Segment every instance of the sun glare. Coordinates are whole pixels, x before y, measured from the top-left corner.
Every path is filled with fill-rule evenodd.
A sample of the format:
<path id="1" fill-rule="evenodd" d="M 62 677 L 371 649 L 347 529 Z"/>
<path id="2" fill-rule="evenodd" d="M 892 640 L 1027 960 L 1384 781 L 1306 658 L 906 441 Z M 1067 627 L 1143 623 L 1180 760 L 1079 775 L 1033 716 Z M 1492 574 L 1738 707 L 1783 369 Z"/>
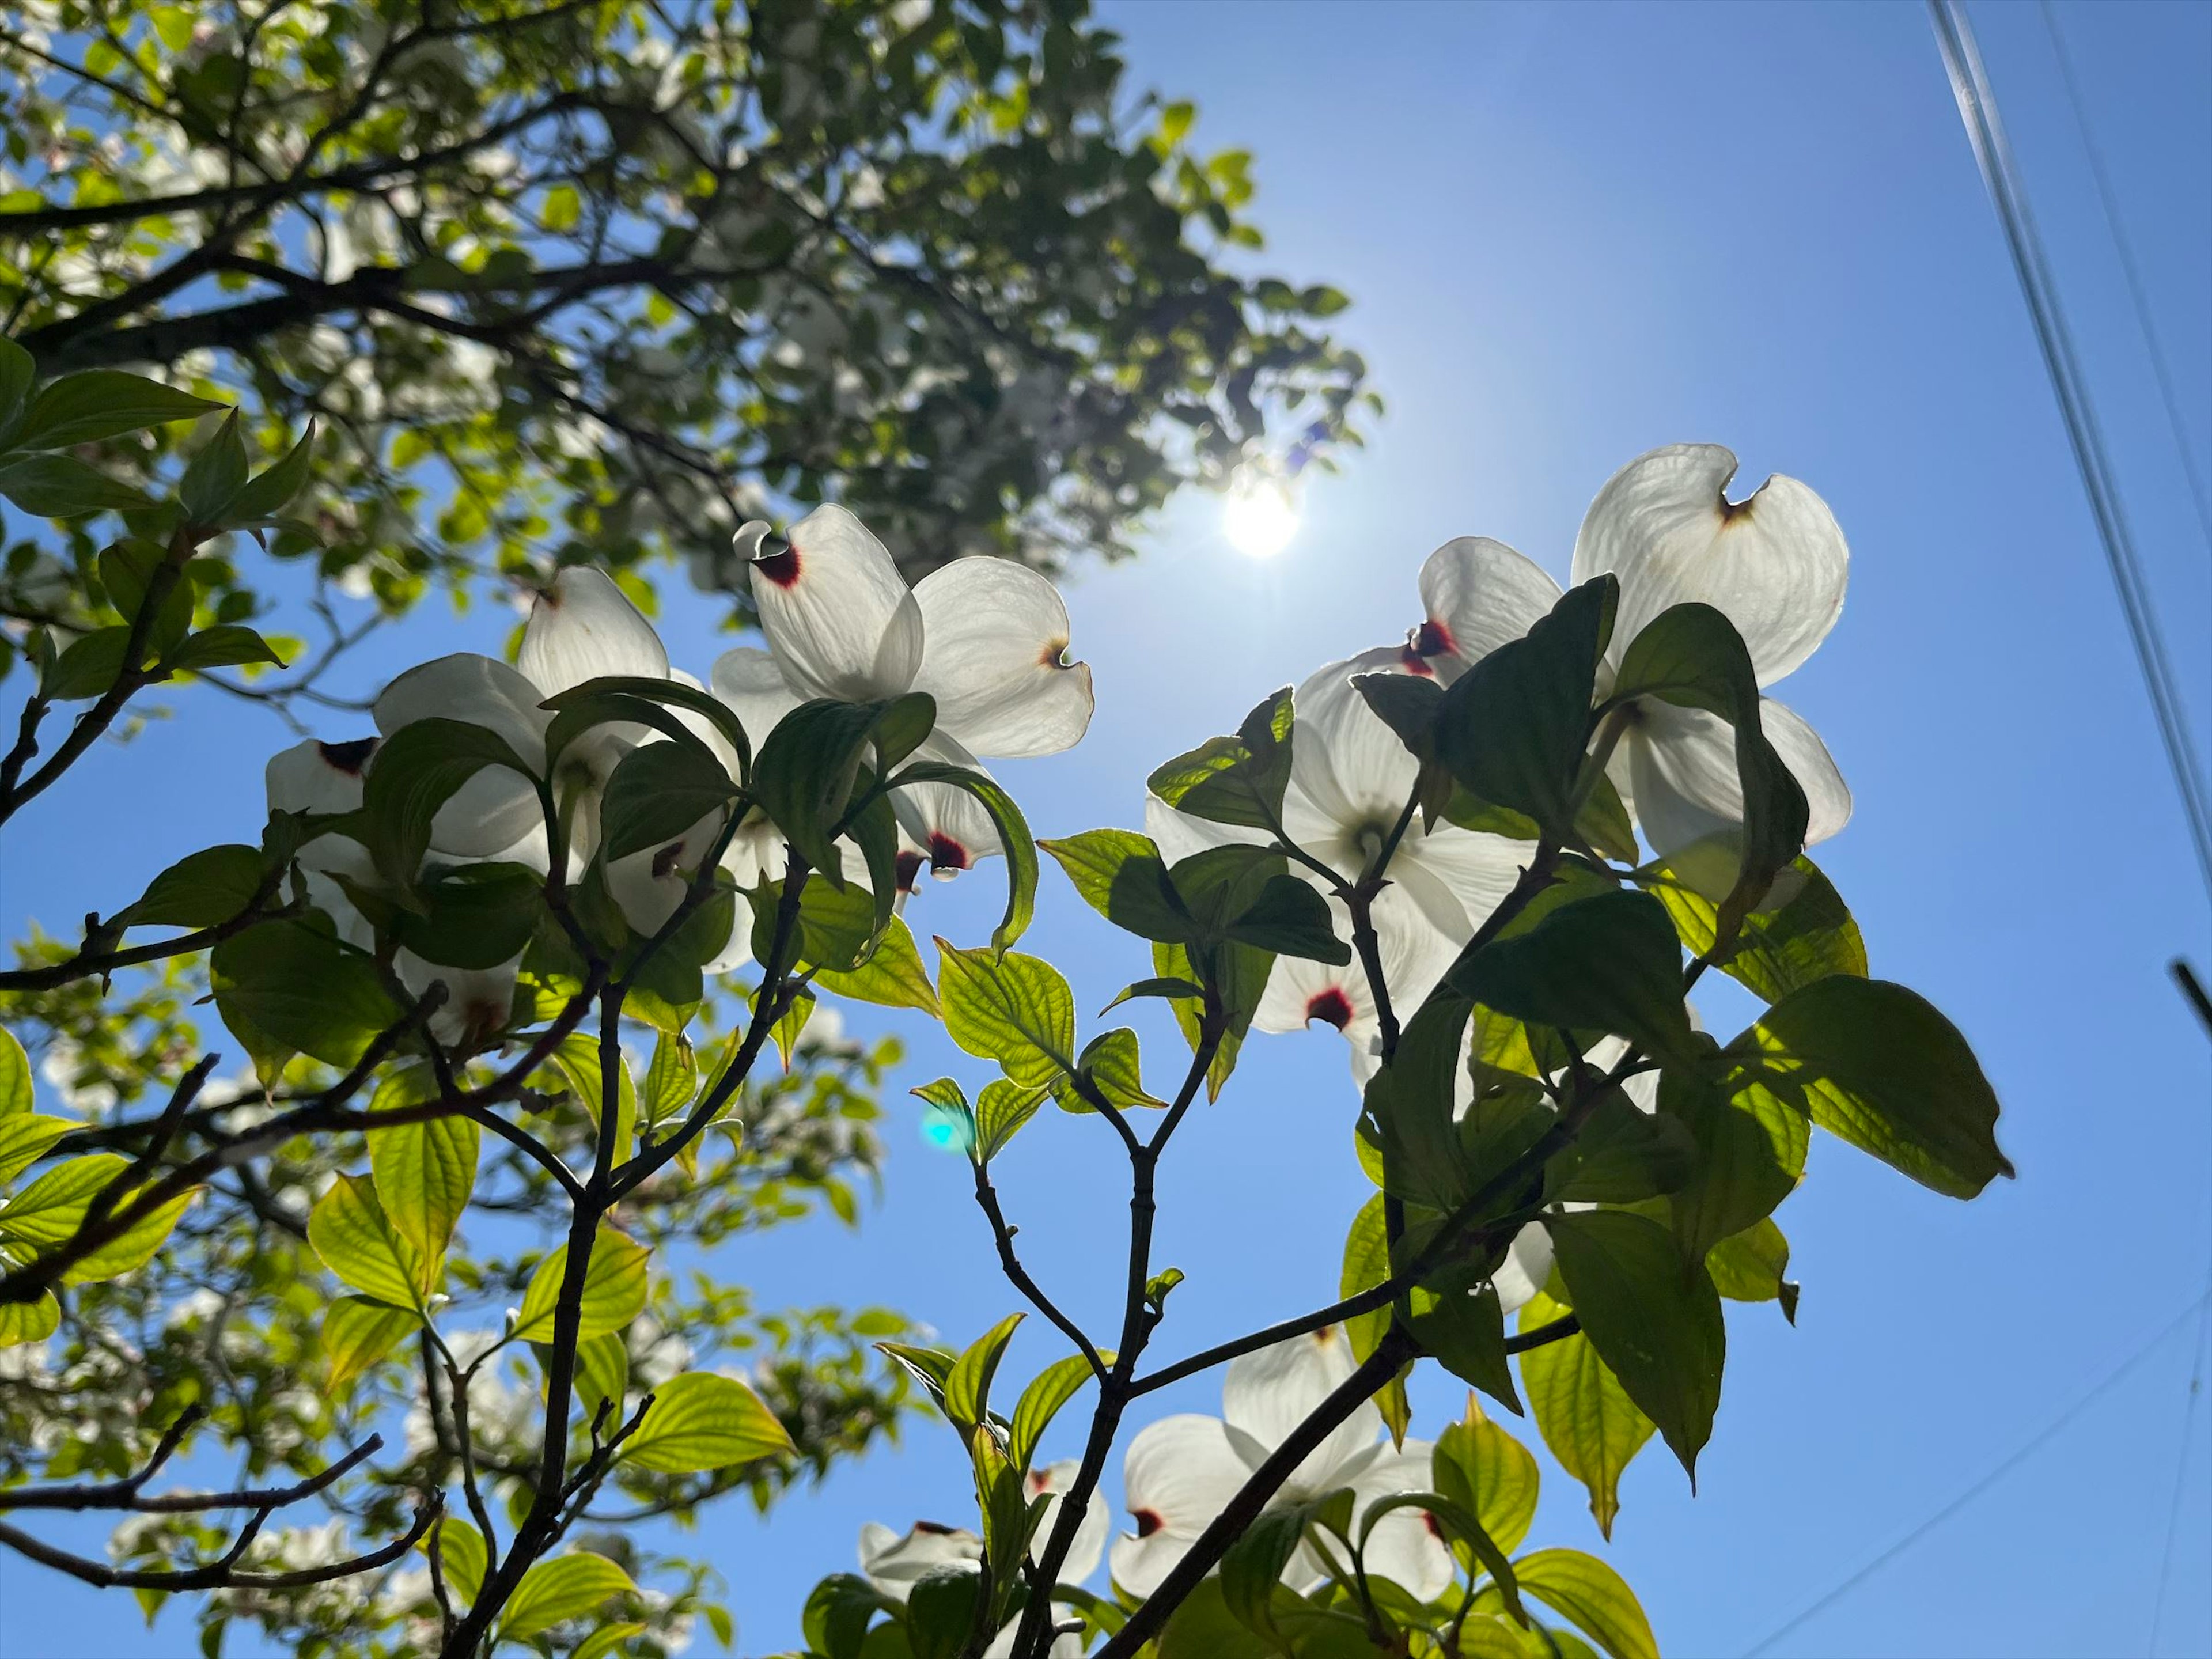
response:
<path id="1" fill-rule="evenodd" d="M 1223 531 L 1228 541 L 1241 552 L 1254 558 L 1270 558 L 1281 551 L 1295 536 L 1300 522 L 1297 506 L 1287 488 L 1271 479 L 1246 477 L 1231 486 L 1224 504 Z"/>

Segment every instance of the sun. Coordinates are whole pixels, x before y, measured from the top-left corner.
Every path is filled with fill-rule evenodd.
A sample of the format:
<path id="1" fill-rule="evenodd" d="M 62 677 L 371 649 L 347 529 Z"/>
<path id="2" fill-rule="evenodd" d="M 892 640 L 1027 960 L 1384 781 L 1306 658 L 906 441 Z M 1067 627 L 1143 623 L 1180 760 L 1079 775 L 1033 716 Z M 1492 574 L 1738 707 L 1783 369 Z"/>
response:
<path id="1" fill-rule="evenodd" d="M 1288 489 L 1275 480 L 1246 476 L 1232 485 L 1224 502 L 1223 532 L 1231 544 L 1249 557 L 1268 559 L 1281 552 L 1295 537 L 1300 522 L 1297 507 Z"/>

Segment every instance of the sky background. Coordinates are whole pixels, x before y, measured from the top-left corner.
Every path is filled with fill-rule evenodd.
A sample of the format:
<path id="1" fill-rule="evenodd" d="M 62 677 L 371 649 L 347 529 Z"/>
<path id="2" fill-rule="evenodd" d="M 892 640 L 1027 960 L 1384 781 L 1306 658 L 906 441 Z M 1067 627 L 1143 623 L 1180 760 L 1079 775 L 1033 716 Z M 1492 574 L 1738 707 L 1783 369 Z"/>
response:
<path id="1" fill-rule="evenodd" d="M 1079 750 L 1003 769 L 1042 835 L 1138 822 L 1143 775 L 1280 685 L 1419 622 L 1419 563 L 1452 535 L 1498 536 L 1563 576 L 1583 507 L 1612 470 L 1657 443 L 1720 441 L 1741 454 L 1740 492 L 1782 471 L 1822 492 L 1852 542 L 1852 585 L 1841 624 L 1782 694 L 1821 732 L 1856 794 L 1856 821 L 1817 854 L 1863 923 L 1875 972 L 1920 988 L 1962 1025 L 2006 1103 L 1999 1133 L 2021 1175 L 1960 1206 L 1824 1139 L 1808 1187 L 1780 1212 L 1805 1296 L 1794 1331 L 1771 1305 L 1730 1306 L 1727 1389 L 1696 1494 L 1656 1442 L 1628 1472 L 1613 1544 L 1601 1547 L 1580 1489 L 1550 1464 L 1534 1544 L 1601 1549 L 1637 1589 L 1670 1656 L 1739 1656 L 1999 1464 L 2164 1328 L 2143 1363 L 1978 1499 L 1765 1652 L 1800 1656 L 2212 1654 L 2212 1409 L 2196 1413 L 2157 1648 L 2151 1632 L 2201 1297 L 2212 1264 L 2212 1053 L 2165 976 L 2176 952 L 2212 964 L 2212 918 L 2020 296 L 1919 6 L 1201 5 L 1108 3 L 1139 82 L 1198 100 L 1206 143 L 1254 149 L 1268 268 L 1352 294 L 1342 324 L 1391 406 L 1341 477 L 1311 479 L 1298 538 L 1271 562 L 1230 549 L 1211 500 L 1179 502 L 1136 562 L 1071 580 L 1075 653 L 1095 665 L 1099 711 Z M 1350 1155 L 1353 1096 L 1338 1037 L 1255 1037 L 1231 1093 L 1191 1116 L 1164 1172 L 1158 1259 L 1186 1271 L 1154 1349 L 1163 1359 L 1334 1298 L 1343 1231 L 1366 1189 Z M 2039 9 L 1981 4 L 1972 14 L 2071 313 L 2202 749 L 2212 723 L 2212 575 Z M 2058 7 L 2200 458 L 2212 457 L 2212 7 L 2101 2 Z M 33 855 L 0 874 L 0 921 L 63 927 L 199 844 L 252 836 L 273 721 L 191 695 L 128 750 L 104 745 L 21 827 Z M 887 1195 L 855 1233 L 816 1224 L 725 1246 L 714 1265 L 775 1304 L 889 1303 L 963 1343 L 1012 1307 L 959 1163 L 923 1144 L 906 1085 L 988 1073 L 919 1019 L 860 1010 L 853 1029 L 899 1030 L 910 1056 L 892 1091 Z M 765 1524 L 732 1501 L 689 1540 L 726 1574 L 748 1655 L 793 1643 L 806 1586 L 850 1565 L 862 1521 L 968 1520 L 964 1462 L 949 1432 L 916 1419 L 902 1444 L 787 1500 Z M 1115 1312 L 1127 1192 L 1101 1126 L 1047 1113 L 1006 1155 L 1001 1183 L 1030 1267 L 1077 1316 L 1103 1330 Z M 182 1607 L 147 1631 L 128 1598 L 87 1589 L 0 1561 L 0 1655 L 185 1655 L 193 1644 Z M 1066 967 L 1087 1011 L 1150 967 L 1051 873 L 1030 947 Z M 365 676 L 455 647 L 497 650 L 508 623 L 483 611 L 410 623 Z M 992 866 L 910 909 L 916 931 L 979 941 L 997 905 Z M 719 614 L 672 582 L 663 629 L 680 664 L 706 669 Z M 1218 1373 L 1153 1397 L 1151 1413 L 1218 1410 Z M 1416 1389 L 1417 1433 L 1441 1428 L 1460 1392 L 1432 1377 Z M 1180 1069 L 1180 1044 L 1140 1019 L 1157 1088 Z M 1026 1376 L 1060 1352 L 1032 1320 L 1007 1373 Z M 1727 987 L 1698 1000 L 1723 1036 L 1748 1017 Z M 1071 1413 L 1045 1449 L 1073 1455 L 1081 1425 Z"/>

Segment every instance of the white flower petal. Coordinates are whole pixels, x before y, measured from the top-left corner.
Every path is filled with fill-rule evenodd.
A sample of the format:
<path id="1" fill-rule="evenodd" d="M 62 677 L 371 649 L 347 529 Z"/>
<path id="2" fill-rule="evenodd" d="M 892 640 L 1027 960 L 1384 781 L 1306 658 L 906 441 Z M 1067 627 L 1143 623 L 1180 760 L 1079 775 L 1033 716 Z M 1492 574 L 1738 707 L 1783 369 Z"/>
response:
<path id="1" fill-rule="evenodd" d="M 374 752 L 378 740 L 370 738 L 333 745 L 309 739 L 279 752 L 268 762 L 264 775 L 268 805 L 271 811 L 324 814 L 349 812 L 361 805 L 365 770 Z"/>
<path id="2" fill-rule="evenodd" d="M 1425 1510 L 1410 1507 L 1390 1511 L 1375 1524 L 1364 1553 L 1368 1571 L 1392 1580 L 1423 1601 L 1433 1600 L 1455 1581 L 1455 1572 L 1452 1555 Z M 1431 1445 L 1427 1442 L 1409 1437 L 1398 1450 L 1384 1446 L 1352 1483 L 1357 1496 L 1355 1515 L 1363 1516 L 1370 1504 L 1399 1494 L 1434 1491 Z"/>
<path id="3" fill-rule="evenodd" d="M 446 984 L 447 1000 L 431 1018 L 431 1031 L 440 1042 L 449 1044 L 477 1042 L 504 1028 L 510 1018 L 521 956 L 487 969 L 465 969 L 431 963 L 403 948 L 393 954 L 392 971 L 410 993 L 419 997 L 435 981 Z"/>
<path id="4" fill-rule="evenodd" d="M 1229 1366 L 1224 1380 L 1224 1415 L 1231 1435 L 1246 1437 L 1255 1463 L 1277 1447 L 1356 1369 L 1350 1346 L 1341 1328 L 1333 1326 L 1237 1358 Z M 1294 1471 L 1287 1485 L 1308 1492 L 1327 1491 L 1337 1474 L 1372 1447 L 1382 1423 L 1372 1401 L 1363 1401 Z"/>
<path id="5" fill-rule="evenodd" d="M 915 1581 L 939 1568 L 978 1565 L 982 1556 L 982 1540 L 971 1531 L 921 1522 L 902 1535 L 877 1522 L 865 1523 L 860 1537 L 859 1557 L 861 1572 L 880 1594 L 903 1603 Z"/>
<path id="6" fill-rule="evenodd" d="M 537 706 L 542 696 L 535 684 L 507 665 L 475 653 L 456 653 L 419 665 L 394 679 L 379 697 L 374 709 L 376 724 L 386 738 L 418 720 L 444 718 L 486 727 L 507 741 L 525 764 L 540 771 L 545 764 L 544 733 L 552 716 Z M 532 782 L 502 766 L 483 768 L 449 799 L 434 822 L 431 845 L 436 851 L 462 857 L 488 857 L 522 838 L 543 816 Z"/>
<path id="7" fill-rule="evenodd" d="M 1354 674 L 1404 672 L 1399 650 L 1382 647 L 1326 665 L 1297 687 L 1294 700 L 1292 783 L 1347 845 L 1343 856 L 1352 857 L 1370 842 L 1375 848 L 1395 823 L 1411 792 L 1419 765 L 1389 726 L 1372 712 L 1350 681 Z M 1318 848 L 1309 848 L 1335 866 L 1337 860 Z"/>
<path id="8" fill-rule="evenodd" d="M 572 567 L 560 571 L 551 589 L 536 599 L 518 653 L 518 670 L 549 697 L 596 678 L 615 676 L 667 678 L 670 665 L 665 647 L 651 624 L 607 574 L 590 567 Z"/>
<path id="9" fill-rule="evenodd" d="M 1111 1523 L 1110 1513 L 1102 1495 L 1094 1488 L 1062 1565 L 1058 1583 L 1079 1585 L 1095 1571 L 1103 1556 Z M 1031 1501 L 1042 1495 L 1050 1497 L 1034 1535 L 1030 1549 L 1031 1561 L 1039 1560 L 1056 1521 L 1061 1494 L 1070 1486 L 1080 1468 L 1079 1460 L 1066 1459 L 1030 1471 L 1026 1478 L 1026 1494 Z"/>
<path id="10" fill-rule="evenodd" d="M 1852 810 L 1851 794 L 1823 742 L 1803 719 L 1778 700 L 1769 697 L 1761 702 L 1761 729 L 1806 793 L 1808 807 L 1807 845 L 1815 845 L 1840 831 L 1849 821 Z"/>
<path id="11" fill-rule="evenodd" d="M 1317 1023 L 1336 1027 L 1358 1048 L 1366 1047 L 1379 1028 L 1379 1018 L 1367 974 L 1356 952 L 1351 963 L 1339 965 L 1288 957 L 1276 957 L 1253 1022 L 1259 1030 L 1272 1032 L 1295 1031 Z M 1386 989 L 1401 1019 L 1408 1018 L 1450 963 L 1454 951 L 1401 890 L 1388 887 L 1375 898 L 1370 909 Z M 1338 937 L 1349 942 L 1353 935 L 1347 909 L 1340 900 L 1328 899 Z"/>
<path id="12" fill-rule="evenodd" d="M 1154 842 L 1164 863 L 1170 867 L 1194 854 L 1216 847 L 1232 844 L 1262 844 L 1273 839 L 1266 831 L 1216 823 L 1176 811 L 1157 796 L 1146 794 L 1145 833 Z"/>
<path id="13" fill-rule="evenodd" d="M 1737 466 L 1735 456 L 1718 445 L 1680 445 L 1651 451 L 1616 472 L 1594 499 L 1577 538 L 1571 567 L 1577 585 L 1607 570 L 1619 576 L 1622 592 L 1607 659 L 1617 666 L 1626 647 L 1651 618 L 1679 602 L 1703 601 L 1723 611 L 1742 635 L 1762 687 L 1788 674 L 1818 647 L 1841 613 L 1848 576 L 1847 544 L 1825 502 L 1805 484 L 1777 474 L 1741 504 L 1729 504 L 1724 491 Z"/>
<path id="14" fill-rule="evenodd" d="M 938 703 L 938 726 L 979 756 L 1013 758 L 1054 754 L 1070 748 L 1084 735 L 1094 707 L 1089 665 L 1061 660 L 1069 645 L 1069 621 L 1063 600 L 1049 581 L 1024 566 L 989 556 L 958 559 L 925 577 L 914 591 L 924 623 L 923 653 L 913 689 L 931 693 Z"/>
<path id="15" fill-rule="evenodd" d="M 1540 1223 L 1531 1223 L 1516 1232 L 1506 1256 L 1491 1279 L 1504 1313 L 1512 1314 L 1530 1301 L 1549 1279 L 1553 1261 L 1553 1249 L 1549 1233 Z"/>
<path id="16" fill-rule="evenodd" d="M 933 874 L 948 880 L 984 857 L 1003 853 L 1003 844 L 990 815 L 972 793 L 950 783 L 920 783 L 901 786 L 890 797 L 902 833 L 926 858 Z M 915 759 L 931 760 L 982 773 L 979 761 L 942 730 L 933 732 L 917 750 Z"/>
<path id="17" fill-rule="evenodd" d="M 1405 882 L 1409 868 L 1432 876 L 1449 892 L 1458 914 L 1438 920 L 1432 898 L 1423 905 L 1455 948 L 1464 944 L 1511 891 L 1533 856 L 1534 844 L 1440 822 L 1424 834 L 1417 817 L 1401 842 L 1386 872 L 1393 880 Z"/>
<path id="18" fill-rule="evenodd" d="M 1447 680 L 1500 646 L 1522 637 L 1556 605 L 1561 592 L 1556 580 L 1533 562 L 1505 544 L 1488 538 L 1466 537 L 1449 541 L 1431 554 L 1420 570 L 1419 586 L 1425 618 L 1408 641 L 1412 649 Z"/>
<path id="19" fill-rule="evenodd" d="M 1147 1425 L 1133 1439 L 1125 1459 L 1124 1493 L 1138 1531 L 1115 1540 L 1110 1553 L 1112 1577 L 1116 1583 L 1139 1595 L 1149 1595 L 1249 1477 L 1252 1467 L 1233 1449 L 1225 1425 L 1218 1419 L 1180 1413 Z"/>
<path id="20" fill-rule="evenodd" d="M 792 687 L 805 699 L 870 700 L 902 695 L 911 687 L 924 644 L 921 612 L 885 548 L 848 510 L 830 503 L 817 508 L 789 531 L 785 550 L 751 564 L 751 586 L 762 627 Z"/>
<path id="21" fill-rule="evenodd" d="M 752 647 L 736 647 L 720 655 L 713 665 L 709 682 L 714 694 L 735 712 L 754 752 L 757 753 L 779 721 L 804 701 L 792 688 L 773 652 Z"/>
<path id="22" fill-rule="evenodd" d="M 698 866 L 709 851 L 721 825 L 722 813 L 718 810 L 702 817 L 678 840 L 614 860 L 606 866 L 607 890 L 633 931 L 642 937 L 654 934 L 674 915 Z"/>

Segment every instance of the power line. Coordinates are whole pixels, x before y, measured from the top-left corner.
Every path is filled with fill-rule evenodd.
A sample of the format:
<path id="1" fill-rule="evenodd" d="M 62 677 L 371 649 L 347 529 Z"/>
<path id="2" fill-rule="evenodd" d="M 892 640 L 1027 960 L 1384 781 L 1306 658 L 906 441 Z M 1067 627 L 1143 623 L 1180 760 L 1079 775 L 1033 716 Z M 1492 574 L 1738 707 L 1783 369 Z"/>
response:
<path id="1" fill-rule="evenodd" d="M 2172 1333 L 2197 1314 L 2212 1295 L 2211 1285 L 2112 1370 L 2020 1447 L 1932 1515 L 1746 1650 L 1745 1659 L 1753 1659 L 1844 1596 L 1990 1488 L 2075 1419 L 2087 1408 L 2146 1361 Z"/>
<path id="2" fill-rule="evenodd" d="M 2109 171 L 2088 121 L 2071 58 L 2060 29 L 2052 0 L 2042 0 L 2041 9 L 2067 97 L 2081 137 L 2148 354 L 2207 550 L 2212 553 L 2212 500 L 2189 438 L 2164 345 L 2159 334 L 2131 241 L 2126 233 Z"/>
<path id="3" fill-rule="evenodd" d="M 2153 1620 L 2147 1654 L 2155 1656 L 2163 1620 L 2163 1611 L 2171 1577 L 2173 1553 L 2186 1489 L 2185 1480 L 2197 1404 L 2203 1390 L 2205 1339 L 2208 1328 L 2208 1314 L 2212 1314 L 2212 1296 L 2200 1306 L 2193 1351 L 2195 1357 L 2185 1412 L 2158 1579 L 2153 1605 Z"/>
<path id="4" fill-rule="evenodd" d="M 2086 383 L 1973 34 L 1958 0 L 1929 0 L 1935 32 L 1968 137 L 2002 229 L 2060 409 L 2156 720 L 2208 895 L 2212 896 L 2212 799 L 2188 734 L 2186 719 Z"/>

